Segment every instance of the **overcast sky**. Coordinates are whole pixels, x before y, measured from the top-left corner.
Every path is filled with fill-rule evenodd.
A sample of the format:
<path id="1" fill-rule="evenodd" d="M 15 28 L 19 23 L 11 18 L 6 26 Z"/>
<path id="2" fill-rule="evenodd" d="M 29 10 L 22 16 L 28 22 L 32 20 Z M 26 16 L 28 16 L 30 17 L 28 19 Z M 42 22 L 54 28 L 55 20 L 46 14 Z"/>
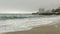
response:
<path id="1" fill-rule="evenodd" d="M 3 12 L 12 12 L 10 13 L 14 12 L 12 13 L 16 12 L 14 13 L 19 12 L 27 12 L 25 11 L 30 12 L 28 11 L 32 12 L 39 9 L 40 8 L 44 8 L 48 9 L 55 8 L 60 6 L 60 0 L 0 0 L 0 13 Z"/>

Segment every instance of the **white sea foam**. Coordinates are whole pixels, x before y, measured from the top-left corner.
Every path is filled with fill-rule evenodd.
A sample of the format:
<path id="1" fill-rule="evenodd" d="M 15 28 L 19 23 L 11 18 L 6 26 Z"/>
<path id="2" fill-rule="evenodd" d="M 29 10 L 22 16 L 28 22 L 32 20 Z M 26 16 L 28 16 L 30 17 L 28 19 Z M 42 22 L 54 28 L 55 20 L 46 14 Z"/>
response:
<path id="1" fill-rule="evenodd" d="M 33 26 L 37 26 L 49 24 L 56 22 L 54 23 L 58 23 L 60 19 L 60 16 L 56 16 L 54 17 L 50 17 L 40 18 L 42 17 L 38 18 L 32 18 L 20 19 L 16 19 L 4 20 L 0 21 L 0 33 L 10 32 L 19 31 L 29 30 L 32 29 Z"/>

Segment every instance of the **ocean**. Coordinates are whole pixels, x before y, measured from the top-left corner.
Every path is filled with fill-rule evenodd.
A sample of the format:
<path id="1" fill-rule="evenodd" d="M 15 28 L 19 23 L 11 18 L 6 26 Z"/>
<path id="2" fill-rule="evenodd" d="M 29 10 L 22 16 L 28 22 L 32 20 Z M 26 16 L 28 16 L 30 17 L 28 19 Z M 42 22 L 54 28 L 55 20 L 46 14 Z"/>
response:
<path id="1" fill-rule="evenodd" d="M 51 25 L 54 24 L 59 23 L 60 17 L 60 15 L 36 15 L 24 14 L 0 14 L 0 33 L 12 32 L 19 31 L 23 31 L 33 29 L 31 28 L 36 27 L 49 24 Z"/>

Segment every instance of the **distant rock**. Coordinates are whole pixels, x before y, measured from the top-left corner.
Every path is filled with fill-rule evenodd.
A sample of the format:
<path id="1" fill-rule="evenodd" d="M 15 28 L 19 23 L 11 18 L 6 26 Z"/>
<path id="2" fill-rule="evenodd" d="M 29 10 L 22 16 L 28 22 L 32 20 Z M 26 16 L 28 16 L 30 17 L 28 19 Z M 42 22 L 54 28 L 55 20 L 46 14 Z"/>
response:
<path id="1" fill-rule="evenodd" d="M 44 9 L 39 9 L 39 11 L 35 13 L 32 13 L 32 15 L 60 15 L 60 7 L 56 9 L 52 9 L 51 12 L 44 12 Z"/>

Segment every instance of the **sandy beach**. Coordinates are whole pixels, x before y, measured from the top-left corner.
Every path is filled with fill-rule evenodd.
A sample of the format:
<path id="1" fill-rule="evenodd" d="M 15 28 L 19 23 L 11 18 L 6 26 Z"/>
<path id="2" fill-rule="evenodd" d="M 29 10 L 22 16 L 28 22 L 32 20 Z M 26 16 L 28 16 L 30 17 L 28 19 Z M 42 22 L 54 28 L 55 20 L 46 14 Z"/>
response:
<path id="1" fill-rule="evenodd" d="M 60 34 L 60 23 L 52 25 L 46 25 L 38 27 L 34 27 L 33 29 L 27 31 L 23 31 L 13 32 L 4 33 L 7 34 Z"/>

